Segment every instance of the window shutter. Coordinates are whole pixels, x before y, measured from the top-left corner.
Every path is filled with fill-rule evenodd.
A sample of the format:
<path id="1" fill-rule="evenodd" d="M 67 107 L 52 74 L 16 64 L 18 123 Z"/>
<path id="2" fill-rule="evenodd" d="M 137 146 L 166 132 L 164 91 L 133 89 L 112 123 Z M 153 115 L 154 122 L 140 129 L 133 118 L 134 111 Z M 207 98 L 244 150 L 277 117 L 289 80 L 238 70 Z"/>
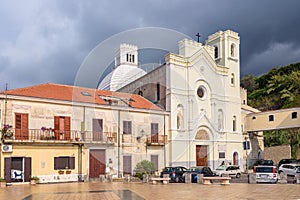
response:
<path id="1" fill-rule="evenodd" d="M 11 181 L 11 157 L 7 157 L 9 158 L 4 158 L 4 177 L 6 181 L 10 183 Z"/>
<path id="2" fill-rule="evenodd" d="M 69 157 L 69 168 L 71 169 L 75 169 L 75 157 Z"/>
<path id="3" fill-rule="evenodd" d="M 59 158 L 58 157 L 54 157 L 54 170 L 57 170 L 58 168 Z"/>
<path id="4" fill-rule="evenodd" d="M 24 180 L 25 182 L 29 182 L 30 181 L 31 173 L 31 157 L 25 157 L 25 165 L 24 169 L 25 167 L 24 172 Z"/>

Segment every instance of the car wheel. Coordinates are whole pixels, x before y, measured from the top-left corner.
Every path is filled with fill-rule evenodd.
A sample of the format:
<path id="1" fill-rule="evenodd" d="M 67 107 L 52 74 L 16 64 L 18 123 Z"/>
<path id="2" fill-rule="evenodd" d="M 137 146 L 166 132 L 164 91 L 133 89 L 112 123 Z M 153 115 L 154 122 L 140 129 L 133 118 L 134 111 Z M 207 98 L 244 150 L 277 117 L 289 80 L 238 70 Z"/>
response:
<path id="1" fill-rule="evenodd" d="M 241 176 L 240 172 L 239 174 L 238 172 L 236 175 L 236 178 L 240 178 Z"/>

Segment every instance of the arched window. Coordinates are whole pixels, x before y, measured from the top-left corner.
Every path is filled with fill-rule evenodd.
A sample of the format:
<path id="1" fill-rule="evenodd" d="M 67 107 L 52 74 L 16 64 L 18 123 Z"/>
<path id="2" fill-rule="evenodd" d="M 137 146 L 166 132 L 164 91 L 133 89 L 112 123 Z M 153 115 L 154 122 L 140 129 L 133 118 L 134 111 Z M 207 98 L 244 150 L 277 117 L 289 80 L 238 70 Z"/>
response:
<path id="1" fill-rule="evenodd" d="M 218 131 L 223 130 L 224 129 L 223 124 L 224 117 L 223 116 L 223 112 L 220 108 L 218 111 Z"/>
<path id="2" fill-rule="evenodd" d="M 178 130 L 182 130 L 183 128 L 183 107 L 180 103 L 177 107 L 177 128 Z"/>
<path id="3" fill-rule="evenodd" d="M 231 52 L 230 53 L 231 57 L 234 57 L 235 55 L 235 44 L 231 44 Z"/>
<path id="4" fill-rule="evenodd" d="M 234 152 L 233 157 L 233 165 L 239 165 L 238 158 L 238 153 L 236 152 Z"/>
<path id="5" fill-rule="evenodd" d="M 235 133 L 236 129 L 236 116 L 233 116 L 233 130 Z"/>
<path id="6" fill-rule="evenodd" d="M 232 73 L 231 76 L 231 85 L 234 85 L 235 79 L 234 73 Z"/>
<path id="7" fill-rule="evenodd" d="M 216 60 L 219 56 L 218 53 L 218 47 L 216 46 L 214 46 L 215 50 L 214 48 L 214 54 Z"/>

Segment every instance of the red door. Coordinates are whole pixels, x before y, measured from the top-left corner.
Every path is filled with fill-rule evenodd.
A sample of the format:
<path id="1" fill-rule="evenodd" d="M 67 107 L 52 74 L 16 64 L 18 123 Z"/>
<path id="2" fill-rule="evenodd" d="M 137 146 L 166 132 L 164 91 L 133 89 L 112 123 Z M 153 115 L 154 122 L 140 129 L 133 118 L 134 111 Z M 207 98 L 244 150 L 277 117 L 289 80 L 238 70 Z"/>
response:
<path id="1" fill-rule="evenodd" d="M 104 175 L 105 173 L 106 164 L 105 161 L 105 150 L 90 150 L 89 166 L 90 172 L 89 170 L 90 178 L 99 178 L 100 173 L 101 174 Z"/>
<path id="2" fill-rule="evenodd" d="M 199 166 L 207 166 L 207 146 L 203 145 L 197 145 L 196 148 L 196 165 Z"/>
<path id="3" fill-rule="evenodd" d="M 16 113 L 15 114 L 15 139 L 18 140 L 28 140 L 29 136 L 28 123 L 28 114 Z"/>

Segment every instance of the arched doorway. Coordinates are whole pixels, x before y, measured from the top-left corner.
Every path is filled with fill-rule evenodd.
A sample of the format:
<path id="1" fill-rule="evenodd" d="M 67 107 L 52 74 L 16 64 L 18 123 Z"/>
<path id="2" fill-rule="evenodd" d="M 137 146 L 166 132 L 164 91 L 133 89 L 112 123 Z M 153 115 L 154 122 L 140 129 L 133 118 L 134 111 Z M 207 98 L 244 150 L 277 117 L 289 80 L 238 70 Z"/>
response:
<path id="1" fill-rule="evenodd" d="M 235 152 L 233 154 L 233 165 L 238 165 L 239 164 L 238 161 L 238 154 L 239 153 Z"/>

